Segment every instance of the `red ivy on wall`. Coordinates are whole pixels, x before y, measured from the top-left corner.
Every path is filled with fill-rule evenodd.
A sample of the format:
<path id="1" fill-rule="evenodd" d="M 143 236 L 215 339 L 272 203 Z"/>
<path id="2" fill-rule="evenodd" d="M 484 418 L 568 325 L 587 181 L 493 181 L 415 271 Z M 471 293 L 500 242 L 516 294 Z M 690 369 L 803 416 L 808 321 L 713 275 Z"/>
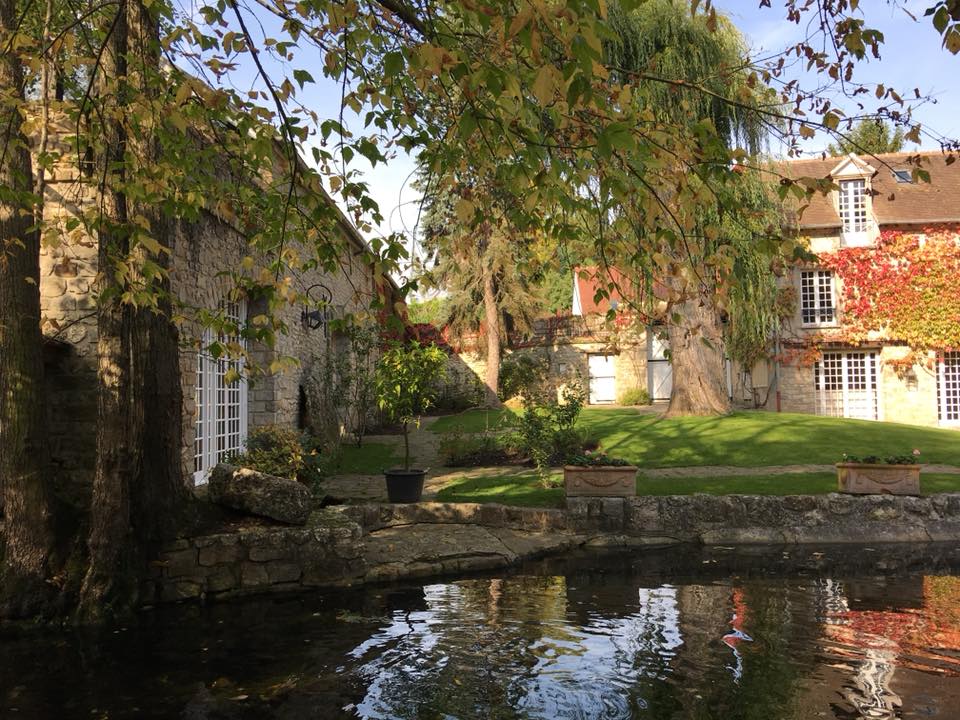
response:
<path id="1" fill-rule="evenodd" d="M 848 340 L 864 341 L 869 333 L 881 333 L 885 339 L 904 342 L 915 350 L 948 350 L 960 348 L 960 249 L 957 226 L 926 227 L 918 233 L 908 233 L 898 230 L 884 230 L 874 247 L 845 248 L 820 256 L 822 265 L 834 271 L 841 283 L 840 294 L 841 320 Z"/>

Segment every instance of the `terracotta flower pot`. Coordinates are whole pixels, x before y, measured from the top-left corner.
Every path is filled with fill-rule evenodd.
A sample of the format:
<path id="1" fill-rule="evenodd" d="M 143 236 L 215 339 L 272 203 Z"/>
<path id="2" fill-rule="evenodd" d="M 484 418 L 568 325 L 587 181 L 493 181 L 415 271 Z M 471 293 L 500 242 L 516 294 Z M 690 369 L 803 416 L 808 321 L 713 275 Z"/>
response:
<path id="1" fill-rule="evenodd" d="M 838 488 L 840 492 L 854 494 L 875 494 L 920 495 L 920 465 L 873 464 L 853 463 L 837 463 L 838 479 Z"/>
<path id="2" fill-rule="evenodd" d="M 566 497 L 583 496 L 631 497 L 636 496 L 636 478 L 638 470 L 637 466 L 565 466 L 563 471 Z"/>

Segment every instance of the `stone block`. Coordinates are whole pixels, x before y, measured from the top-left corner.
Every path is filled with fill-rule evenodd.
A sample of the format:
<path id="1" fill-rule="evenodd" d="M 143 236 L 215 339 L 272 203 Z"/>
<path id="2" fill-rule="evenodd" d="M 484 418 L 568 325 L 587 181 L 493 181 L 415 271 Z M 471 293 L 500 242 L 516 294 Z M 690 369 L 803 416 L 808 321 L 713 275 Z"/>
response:
<path id="1" fill-rule="evenodd" d="M 262 564 L 250 562 L 244 562 L 241 568 L 241 586 L 248 587 L 264 586 L 269 584 L 270 582 L 266 567 Z"/>
<path id="2" fill-rule="evenodd" d="M 247 469 L 220 464 L 212 471 L 208 485 L 208 496 L 210 501 L 241 512 L 266 517 L 289 524 L 300 525 L 305 523 L 311 511 L 312 496 L 308 487 L 296 481 L 272 476 Z"/>
<path id="3" fill-rule="evenodd" d="M 198 552 L 198 565 L 206 567 L 222 564 L 234 563 L 244 559 L 244 549 L 235 543 L 231 544 L 222 544 L 219 543 L 200 548 Z"/>
<path id="4" fill-rule="evenodd" d="M 236 589 L 239 585 L 238 577 L 238 573 L 235 566 L 222 565 L 211 569 L 208 573 L 206 579 L 206 588 L 208 592 L 218 593 Z"/>
<path id="5" fill-rule="evenodd" d="M 160 594 L 160 600 L 167 602 L 171 602 L 199 597 L 203 591 L 203 587 L 199 582 L 185 580 L 183 581 L 168 581 L 163 584 Z"/>
<path id="6" fill-rule="evenodd" d="M 295 582 L 299 580 L 302 574 L 302 570 L 298 563 L 293 562 L 276 561 L 265 563 L 266 572 L 271 584 L 286 582 Z"/>
<path id="7" fill-rule="evenodd" d="M 286 547 L 280 546 L 268 546 L 254 545 L 249 548 L 248 554 L 251 561 L 258 562 L 262 562 L 278 560 L 289 558 L 292 554 L 292 550 Z"/>
<path id="8" fill-rule="evenodd" d="M 193 548 L 164 553 L 160 555 L 160 560 L 166 568 L 166 573 L 167 577 L 172 578 L 187 576 L 191 576 L 195 574 L 198 566 L 197 557 L 197 550 Z"/>

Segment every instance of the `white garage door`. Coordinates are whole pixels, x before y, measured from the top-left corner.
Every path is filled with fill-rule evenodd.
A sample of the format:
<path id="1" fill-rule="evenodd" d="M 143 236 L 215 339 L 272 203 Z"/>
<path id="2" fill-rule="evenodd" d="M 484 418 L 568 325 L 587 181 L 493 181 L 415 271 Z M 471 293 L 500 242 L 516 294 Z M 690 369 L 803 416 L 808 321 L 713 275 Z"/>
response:
<path id="1" fill-rule="evenodd" d="M 610 404 L 616 401 L 615 389 L 615 368 L 613 355 L 593 354 L 588 356 L 589 372 L 589 404 Z"/>

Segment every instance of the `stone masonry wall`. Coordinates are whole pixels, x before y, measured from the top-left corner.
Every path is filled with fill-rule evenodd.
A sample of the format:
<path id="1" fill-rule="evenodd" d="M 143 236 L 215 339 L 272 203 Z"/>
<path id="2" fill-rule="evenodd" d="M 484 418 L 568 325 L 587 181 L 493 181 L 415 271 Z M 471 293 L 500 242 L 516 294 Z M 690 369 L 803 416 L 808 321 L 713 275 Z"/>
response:
<path id="1" fill-rule="evenodd" d="M 96 241 L 80 227 L 68 227 L 95 200 L 86 184 L 82 182 L 68 145 L 54 131 L 50 137 L 51 150 L 63 153 L 63 158 L 51 171 L 46 185 L 44 214 L 48 229 L 41 252 L 41 307 L 43 332 L 58 349 L 48 356 L 49 438 L 52 465 L 59 485 L 82 504 L 92 476 L 96 404 L 97 330 L 93 292 L 98 270 Z M 179 327 L 181 346 L 180 362 L 183 397 L 183 467 L 185 480 L 190 478 L 193 470 L 196 370 L 201 328 L 192 319 L 196 309 L 215 310 L 229 292 L 231 280 L 221 273 L 238 270 L 242 259 L 251 252 L 246 239 L 226 221 L 208 213 L 196 222 L 178 224 L 172 242 L 171 285 L 184 319 Z M 297 366 L 254 382 L 248 390 L 248 427 L 272 423 L 295 424 L 298 419 L 300 387 L 306 372 L 328 351 L 329 341 L 324 329 L 310 330 L 301 320 L 301 307 L 288 306 L 279 312 L 290 333 L 280 337 L 275 348 L 250 347 L 252 359 L 266 367 L 279 356 L 294 357 Z M 338 272 L 308 271 L 291 279 L 293 287 L 302 292 L 320 282 L 330 290 L 341 314 L 363 312 L 376 292 L 372 268 L 363 263 L 356 240 L 350 240 Z M 263 310 L 255 305 L 247 308 L 249 316 Z M 338 231 L 347 235 L 350 229 L 343 225 Z"/>
<path id="2" fill-rule="evenodd" d="M 256 527 L 239 531 L 177 540 L 164 549 L 153 566 L 152 576 L 142 587 L 142 603 L 147 604 L 197 598 L 224 597 L 261 592 L 291 590 L 340 584 L 361 573 L 363 565 L 361 528 L 338 513 L 319 510 L 306 527 Z"/>

